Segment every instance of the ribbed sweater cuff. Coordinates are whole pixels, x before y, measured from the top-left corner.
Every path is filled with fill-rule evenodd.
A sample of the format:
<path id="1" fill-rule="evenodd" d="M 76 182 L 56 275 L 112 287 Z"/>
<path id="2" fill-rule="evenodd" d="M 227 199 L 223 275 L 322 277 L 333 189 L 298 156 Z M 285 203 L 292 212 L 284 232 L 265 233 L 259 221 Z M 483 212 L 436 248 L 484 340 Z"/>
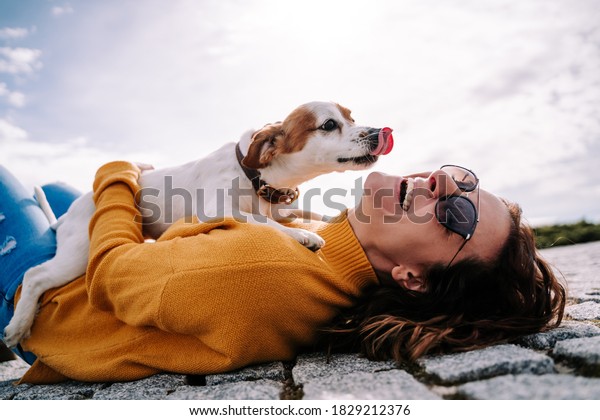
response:
<path id="1" fill-rule="evenodd" d="M 136 193 L 140 188 L 138 183 L 138 179 L 141 172 L 139 168 L 130 162 L 122 161 L 115 161 L 106 164 L 99 168 L 96 174 L 94 182 L 94 200 L 96 204 L 102 192 L 110 185 L 117 182 L 122 182 L 128 185 L 132 192 Z"/>

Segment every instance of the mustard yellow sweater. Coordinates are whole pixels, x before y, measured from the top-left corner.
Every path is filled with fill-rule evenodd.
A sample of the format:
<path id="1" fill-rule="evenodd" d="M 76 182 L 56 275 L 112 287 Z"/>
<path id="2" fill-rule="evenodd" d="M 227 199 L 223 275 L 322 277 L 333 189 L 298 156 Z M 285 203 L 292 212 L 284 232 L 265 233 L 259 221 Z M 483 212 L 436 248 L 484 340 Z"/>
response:
<path id="1" fill-rule="evenodd" d="M 331 320 L 337 308 L 347 306 L 368 286 L 377 282 L 374 272 L 344 215 L 319 228 L 318 232 L 326 241 L 326 246 L 316 254 L 282 233 L 266 226 L 243 223 L 230 219 L 212 223 L 176 223 L 154 243 L 145 243 L 136 217 L 135 194 L 140 188 L 137 182 L 140 170 L 127 162 L 114 162 L 99 168 L 94 185 L 94 198 L 97 209 L 90 225 L 90 257 L 86 274 L 65 286 L 45 293 L 30 339 L 24 340 L 23 347 L 39 357 L 20 382 L 49 383 L 70 379 L 85 381 L 122 381 L 139 379 L 160 372 L 203 374 L 223 372 L 266 361 L 291 359 L 300 347 L 314 342 L 317 330 Z"/>

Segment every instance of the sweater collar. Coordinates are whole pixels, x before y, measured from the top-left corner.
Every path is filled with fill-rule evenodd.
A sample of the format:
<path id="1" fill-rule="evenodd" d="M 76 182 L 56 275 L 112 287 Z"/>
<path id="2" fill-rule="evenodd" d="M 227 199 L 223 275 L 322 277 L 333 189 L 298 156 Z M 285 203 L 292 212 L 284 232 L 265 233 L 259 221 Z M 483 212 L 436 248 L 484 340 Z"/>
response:
<path id="1" fill-rule="evenodd" d="M 361 289 L 367 286 L 379 283 L 375 272 L 353 230 L 347 218 L 347 211 L 341 212 L 341 214 L 322 226 L 317 232 L 326 242 L 325 246 L 319 251 L 324 258 L 332 267 L 337 272 L 341 274 L 344 278 L 353 283 Z"/>

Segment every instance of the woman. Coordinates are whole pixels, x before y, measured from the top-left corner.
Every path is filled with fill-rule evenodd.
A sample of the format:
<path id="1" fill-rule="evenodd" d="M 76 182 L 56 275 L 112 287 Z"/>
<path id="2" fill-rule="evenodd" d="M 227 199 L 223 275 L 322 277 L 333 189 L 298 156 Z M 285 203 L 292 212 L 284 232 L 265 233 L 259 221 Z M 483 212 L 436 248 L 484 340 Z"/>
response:
<path id="1" fill-rule="evenodd" d="M 414 184 L 413 194 L 402 193 L 404 209 L 398 210 L 398 199 L 396 194 L 382 194 L 383 200 L 365 198 L 355 211 L 350 211 L 348 218 L 380 280 L 381 285 L 368 290 L 357 304 L 341 313 L 329 331 L 337 334 L 332 342 L 335 346 L 357 349 L 373 359 L 413 360 L 428 352 L 436 351 L 469 350 L 557 326 L 561 323 L 565 304 L 565 290 L 536 249 L 532 230 L 521 221 L 521 210 L 516 204 L 507 202 L 479 188 L 479 180 L 472 172 L 459 167 L 447 166 L 435 172 L 412 175 L 408 179 L 372 173 L 364 184 L 366 188 L 376 192 L 400 190 L 399 185 Z M 355 220 L 358 209 L 362 211 L 363 222 Z"/>
<path id="2" fill-rule="evenodd" d="M 321 331 L 336 319 L 332 332 L 347 337 L 346 344 L 357 345 L 373 358 L 414 358 L 432 349 L 470 348 L 546 328 L 553 320 L 560 323 L 565 293 L 545 263 L 537 257 L 530 231 L 523 227 L 508 206 L 492 194 L 479 189 L 477 178 L 469 171 L 455 166 L 406 179 L 376 173 L 369 175 L 359 206 L 316 228 L 327 244 L 315 254 L 281 233 L 265 226 L 247 224 L 228 219 L 214 223 L 176 223 L 155 243 L 145 243 L 136 216 L 135 196 L 139 191 L 139 168 L 126 162 L 112 162 L 99 169 L 94 184 L 95 214 L 90 224 L 90 258 L 86 275 L 61 288 L 45 293 L 30 337 L 20 345 L 36 359 L 22 382 L 45 383 L 64 380 L 109 381 L 137 379 L 163 371 L 196 374 L 218 373 L 261 362 L 292 359 L 299 349 L 315 344 Z"/>

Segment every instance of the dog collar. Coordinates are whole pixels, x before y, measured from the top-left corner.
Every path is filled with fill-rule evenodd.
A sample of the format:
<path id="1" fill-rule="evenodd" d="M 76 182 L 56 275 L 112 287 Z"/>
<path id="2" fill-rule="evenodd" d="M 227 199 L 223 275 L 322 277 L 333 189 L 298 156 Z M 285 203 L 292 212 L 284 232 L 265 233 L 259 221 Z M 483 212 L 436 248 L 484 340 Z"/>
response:
<path id="1" fill-rule="evenodd" d="M 239 142 L 236 145 L 236 156 L 239 164 L 248 179 L 250 180 L 255 191 L 258 196 L 274 204 L 290 204 L 298 198 L 300 194 L 298 188 L 290 189 L 292 188 L 284 188 L 278 189 L 271 186 L 260 178 L 260 173 L 258 170 L 245 166 L 242 162 L 244 156 L 240 148 Z"/>

